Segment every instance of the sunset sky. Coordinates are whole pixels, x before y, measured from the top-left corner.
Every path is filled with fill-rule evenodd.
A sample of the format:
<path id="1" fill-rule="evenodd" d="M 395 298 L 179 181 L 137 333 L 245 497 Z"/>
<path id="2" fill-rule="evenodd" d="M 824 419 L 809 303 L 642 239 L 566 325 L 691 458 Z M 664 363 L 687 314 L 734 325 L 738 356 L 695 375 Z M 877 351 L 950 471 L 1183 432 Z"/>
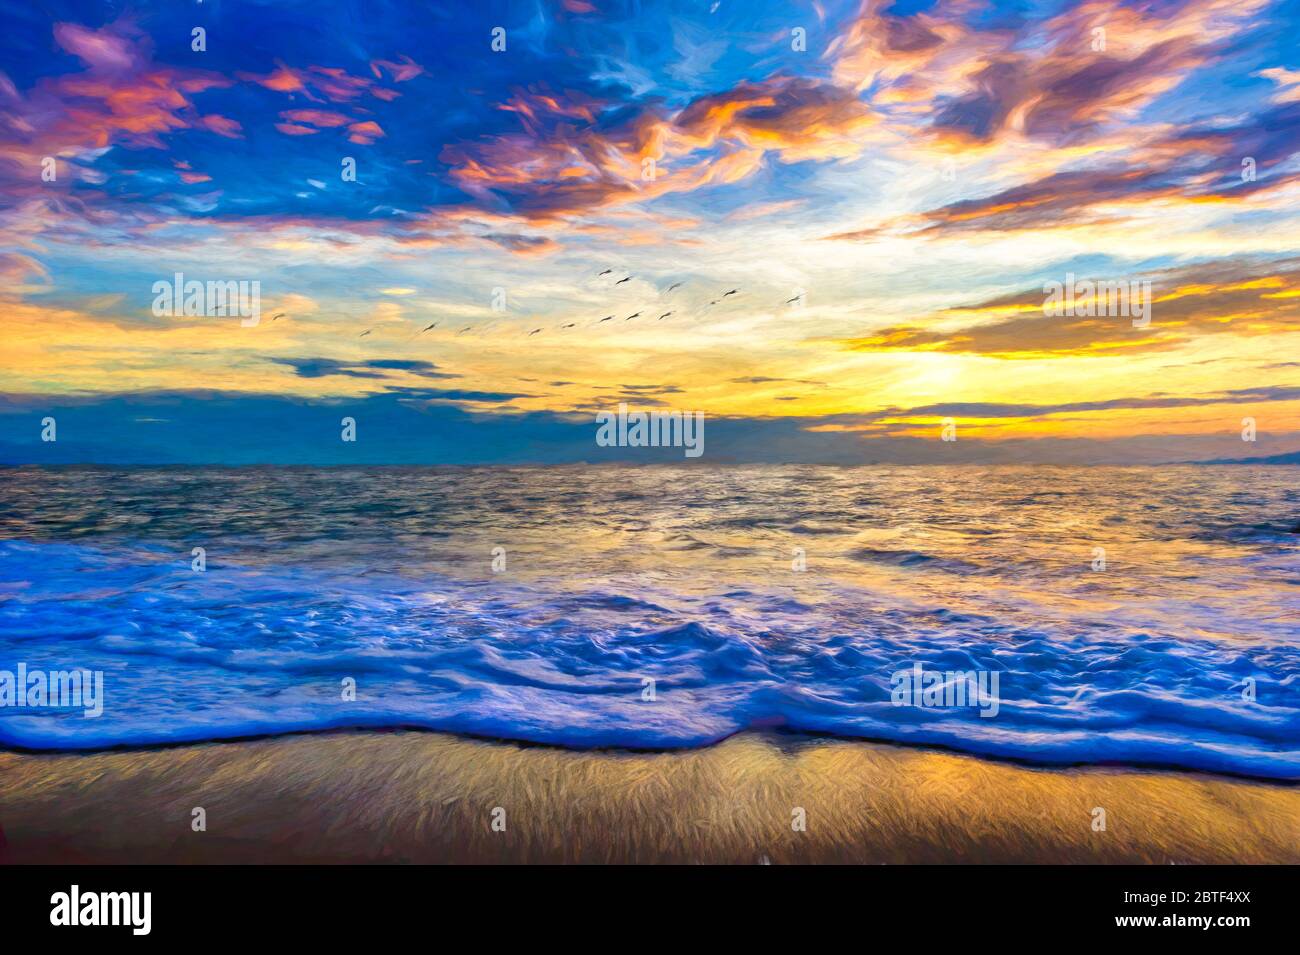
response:
<path id="1" fill-rule="evenodd" d="M 265 2 L 76 3 L 4 4 L 0 47 L 0 461 L 453 462 L 599 460 L 593 413 L 618 404 L 705 412 L 705 460 L 1155 462 L 1280 454 L 1300 447 L 1300 4 L 1243 0 L 1051 3 L 563 2 L 430 4 Z M 263 320 L 152 314 L 153 284 L 179 272 L 189 280 L 260 280 Z M 1143 329 L 1126 317 L 1045 317 L 1043 285 L 1079 279 L 1152 282 L 1152 322 Z M 337 441 L 340 414 L 357 416 L 357 446 Z M 55 445 L 39 440 L 44 415 L 60 422 Z M 955 418 L 959 441 L 939 441 L 941 418 Z M 1255 444 L 1240 440 L 1246 416 L 1258 422 Z"/>

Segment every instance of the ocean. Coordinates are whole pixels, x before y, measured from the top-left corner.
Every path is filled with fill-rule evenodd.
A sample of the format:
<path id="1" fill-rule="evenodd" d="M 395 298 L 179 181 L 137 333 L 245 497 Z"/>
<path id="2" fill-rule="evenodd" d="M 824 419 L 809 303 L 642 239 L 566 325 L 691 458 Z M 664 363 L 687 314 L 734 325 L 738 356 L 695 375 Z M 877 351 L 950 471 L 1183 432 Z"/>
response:
<path id="1" fill-rule="evenodd" d="M 1300 467 L 721 467 L 689 465 L 508 468 L 0 468 L 0 670 L 102 672 L 103 712 L 90 718 L 80 709 L 0 705 L 0 745 L 41 751 L 141 746 L 340 728 L 413 727 L 575 748 L 663 749 L 706 746 L 750 727 L 935 746 L 1040 765 L 1117 764 L 1171 767 L 1288 780 L 1300 779 L 1300 533 Z M 898 701 L 899 673 L 996 675 L 997 708 Z"/>

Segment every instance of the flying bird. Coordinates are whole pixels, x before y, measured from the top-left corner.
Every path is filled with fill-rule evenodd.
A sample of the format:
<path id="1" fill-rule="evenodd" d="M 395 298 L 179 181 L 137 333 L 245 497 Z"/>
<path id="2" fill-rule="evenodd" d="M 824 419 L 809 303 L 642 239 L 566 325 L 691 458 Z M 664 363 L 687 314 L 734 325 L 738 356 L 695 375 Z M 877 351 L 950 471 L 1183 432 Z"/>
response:
<path id="1" fill-rule="evenodd" d="M 684 283 L 678 282 L 672 285 L 666 290 L 665 294 L 666 294 L 681 286 Z"/>
<path id="2" fill-rule="evenodd" d="M 791 304 L 798 301 L 802 298 L 802 295 L 798 295 L 786 301 L 785 304 Z"/>
<path id="3" fill-rule="evenodd" d="M 369 329 L 359 335 L 358 337 L 365 337 L 371 334 L 374 329 Z"/>
<path id="4" fill-rule="evenodd" d="M 456 335 L 460 335 L 471 330 L 472 326 L 466 326 L 459 331 Z"/>
<path id="5" fill-rule="evenodd" d="M 437 321 L 425 327 L 421 332 L 421 334 L 428 331 L 433 329 L 433 328 L 437 327 Z"/>
<path id="6" fill-rule="evenodd" d="M 272 317 L 271 321 L 274 321 L 281 317 L 285 315 L 287 313 L 280 312 L 282 313 L 278 313 Z"/>
<path id="7" fill-rule="evenodd" d="M 661 315 L 656 321 L 660 321 L 667 317 L 671 316 L 673 314 L 672 310 Z"/>
<path id="8" fill-rule="evenodd" d="M 736 294 L 741 290 L 738 289 L 732 289 L 724 294 L 724 298 L 731 295 Z"/>
<path id="9" fill-rule="evenodd" d="M 597 324 L 603 323 L 612 320 L 615 316 L 611 315 L 603 318 L 599 320 Z"/>
<path id="10" fill-rule="evenodd" d="M 599 276 L 603 276 L 607 274 L 611 274 L 613 270 L 611 269 L 605 269 L 597 275 Z"/>
<path id="11" fill-rule="evenodd" d="M 629 321 L 641 315 L 640 311 L 634 313 L 626 318 L 625 321 Z"/>
<path id="12" fill-rule="evenodd" d="M 536 334 L 543 330 L 544 329 L 538 328 L 530 332 L 528 337 L 532 337 L 531 336 Z"/>
<path id="13" fill-rule="evenodd" d="M 630 280 L 633 277 L 629 275 L 626 277 L 617 281 L 615 284 L 622 284 Z"/>
<path id="14" fill-rule="evenodd" d="M 571 323 L 561 326 L 562 329 L 566 329 L 575 327 L 577 323 Z"/>

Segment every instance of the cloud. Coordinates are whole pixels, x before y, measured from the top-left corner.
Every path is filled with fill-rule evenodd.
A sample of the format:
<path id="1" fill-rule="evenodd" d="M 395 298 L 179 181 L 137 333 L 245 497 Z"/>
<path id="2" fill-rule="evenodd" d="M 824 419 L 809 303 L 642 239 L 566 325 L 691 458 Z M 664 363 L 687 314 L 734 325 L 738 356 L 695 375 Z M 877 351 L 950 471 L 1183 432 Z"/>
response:
<path id="1" fill-rule="evenodd" d="M 294 109 L 280 112 L 280 116 L 291 123 L 307 124 L 324 128 L 331 128 L 347 125 L 352 121 L 347 115 L 336 112 L 316 109 Z"/>
<path id="2" fill-rule="evenodd" d="M 394 82 L 400 83 L 409 81 L 425 72 L 423 68 L 408 56 L 402 54 L 397 61 L 380 59 L 371 61 L 370 66 L 373 74 L 379 79 L 386 72 Z"/>
<path id="3" fill-rule="evenodd" d="M 547 254 L 560 250 L 560 244 L 546 236 L 533 236 L 516 234 L 486 233 L 480 237 L 514 253 L 524 255 L 536 255 Z"/>
<path id="4" fill-rule="evenodd" d="M 16 252 L 0 252 L 0 297 L 25 292 L 42 291 L 51 287 L 50 274 L 43 264 L 28 255 Z"/>
<path id="5" fill-rule="evenodd" d="M 1291 70 L 1280 67 L 1259 70 L 1255 75 L 1272 80 L 1278 87 L 1271 97 L 1272 102 L 1281 103 L 1295 102 L 1300 99 L 1300 70 Z"/>
<path id="6" fill-rule="evenodd" d="M 313 102 L 326 102 L 351 104 L 368 94 L 387 101 L 398 93 L 384 87 L 374 79 L 353 75 L 341 68 L 313 65 L 303 68 L 289 66 L 277 60 L 271 73 L 260 74 L 241 71 L 236 74 L 238 78 L 280 93 L 299 95 Z M 373 70 L 377 79 L 383 76 L 378 70 Z"/>
<path id="7" fill-rule="evenodd" d="M 978 354 L 1004 358 L 1101 357 L 1171 349 L 1200 336 L 1220 335 L 1255 336 L 1300 331 L 1300 269 L 1293 263 L 1228 262 L 1190 267 L 1150 276 L 1078 275 L 1076 279 L 1127 282 L 1144 278 L 1151 281 L 1151 321 L 1147 327 L 1134 327 L 1131 316 L 1056 316 L 1043 314 L 1044 292 L 1038 288 L 931 315 L 926 325 L 893 325 L 867 336 L 843 340 L 840 346 L 856 352 L 929 351 Z M 978 317 L 978 322 L 953 326 L 953 322 L 967 316 Z M 1065 274 L 1054 279 L 1063 283 Z"/>
<path id="8" fill-rule="evenodd" d="M 299 377 L 312 378 L 331 376 L 343 376 L 355 378 L 377 379 L 386 378 L 384 374 L 367 368 L 364 362 L 360 363 L 347 362 L 323 358 L 271 358 L 270 361 L 291 367 Z"/>
<path id="9" fill-rule="evenodd" d="M 888 408 L 868 414 L 827 416 L 825 424 L 850 429 L 854 427 L 870 428 L 881 422 L 906 422 L 909 427 L 919 419 L 928 422 L 947 417 L 971 419 L 1039 419 L 1053 416 L 1099 411 L 1181 408 L 1231 404 L 1286 402 L 1300 400 L 1300 386 L 1266 386 L 1230 390 L 1208 395 L 1158 395 L 1046 404 L 991 402 L 946 402 L 906 408 Z"/>
<path id="10" fill-rule="evenodd" d="M 1190 208 L 1209 203 L 1247 203 L 1276 194 L 1280 204 L 1291 202 L 1288 188 L 1300 182 L 1300 171 L 1288 170 L 1291 158 L 1300 150 L 1300 102 L 1287 102 L 1231 123 L 1197 123 L 1147 138 L 1130 138 L 1123 161 L 1107 161 L 1101 166 L 1057 172 L 974 199 L 963 199 L 919 213 L 896 216 L 865 228 L 826 236 L 832 240 L 876 240 L 889 235 L 940 235 L 979 232 L 1016 232 L 1092 222 L 1113 221 L 1147 205 L 1167 211 L 1179 203 Z M 1243 158 L 1249 156 L 1258 176 L 1252 182 L 1241 175 Z"/>
<path id="11" fill-rule="evenodd" d="M 134 38 L 140 35 L 127 24 L 96 31 L 71 23 L 59 23 L 54 26 L 54 37 L 59 46 L 81 59 L 92 70 L 104 73 L 123 73 L 138 67 L 142 59 Z"/>
<path id="12" fill-rule="evenodd" d="M 197 93 L 229 85 L 229 81 L 207 71 L 154 65 L 151 61 L 152 45 L 147 36 L 129 20 L 121 20 L 97 30 L 63 22 L 53 26 L 56 44 L 82 61 L 84 71 L 40 78 L 27 92 L 20 92 L 11 81 L 6 84 L 6 104 L 0 118 L 0 158 L 20 169 L 39 168 L 41 158 L 48 156 L 82 156 L 118 143 L 135 148 L 162 148 L 161 135 L 184 129 L 203 129 L 225 137 L 237 137 L 241 126 L 235 121 L 217 114 L 202 115 L 191 97 Z M 6 174 L 0 180 L 17 192 L 34 195 L 31 177 Z"/>
<path id="13" fill-rule="evenodd" d="M 318 357 L 302 358 L 272 357 L 269 361 L 292 368 L 297 376 L 305 378 L 315 378 L 335 376 L 366 379 L 390 379 L 388 372 L 395 371 L 427 378 L 443 379 L 456 378 L 461 376 L 439 371 L 434 363 L 422 360 L 394 359 L 377 359 L 358 361 L 345 361 Z"/>
<path id="14" fill-rule="evenodd" d="M 1018 135 L 1059 146 L 1098 135 L 1107 124 L 1131 119 L 1143 107 L 1178 84 L 1192 71 L 1220 55 L 1226 40 L 1253 26 L 1268 0 L 1173 0 L 1167 3 L 1128 4 L 1115 0 L 1091 0 L 1067 6 L 1045 20 L 1025 16 L 1016 24 L 981 25 L 979 7 L 962 2 L 915 13 L 895 13 L 884 0 L 868 0 L 855 20 L 827 50 L 838 83 L 872 91 L 872 104 L 902 119 L 928 122 L 927 131 L 942 142 L 976 144 Z"/>
<path id="15" fill-rule="evenodd" d="M 368 145 L 385 136 L 386 134 L 379 124 L 373 121 L 364 121 L 351 124 L 348 128 L 348 140 L 353 143 L 363 145 Z"/>
<path id="16" fill-rule="evenodd" d="M 826 381 L 763 376 L 746 376 L 728 379 L 729 382 L 739 384 L 791 383 L 826 386 Z"/>
<path id="17" fill-rule="evenodd" d="M 577 102 L 565 97 L 518 93 L 509 107 L 521 116 L 524 130 L 446 146 L 440 156 L 457 185 L 488 206 L 532 220 L 546 221 L 592 214 L 609 207 L 746 179 L 758 170 L 767 154 L 786 162 L 855 156 L 867 147 L 857 136 L 876 122 L 873 112 L 850 91 L 810 78 L 779 76 L 759 82 L 744 82 L 723 93 L 700 96 L 673 114 L 653 104 L 630 111 L 587 99 Z M 583 127 L 574 123 L 599 113 L 599 118 Z"/>
<path id="18" fill-rule="evenodd" d="M 412 400 L 428 404 L 448 402 L 475 404 L 485 403 L 490 404 L 499 404 L 508 403 L 520 398 L 533 397 L 527 393 L 492 391 L 482 391 L 463 389 L 423 389 L 409 388 L 403 389 L 395 388 L 391 391 L 403 394 L 407 400 Z"/>

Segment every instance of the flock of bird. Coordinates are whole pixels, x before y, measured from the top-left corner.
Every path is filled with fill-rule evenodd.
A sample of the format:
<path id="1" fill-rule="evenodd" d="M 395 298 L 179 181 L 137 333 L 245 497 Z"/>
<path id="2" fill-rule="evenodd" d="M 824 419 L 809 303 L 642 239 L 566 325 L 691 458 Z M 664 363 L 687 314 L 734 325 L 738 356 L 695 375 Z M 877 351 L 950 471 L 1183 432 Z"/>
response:
<path id="1" fill-rule="evenodd" d="M 594 327 L 616 319 L 618 315 L 608 315 L 592 323 L 586 327 Z M 623 318 L 623 322 L 629 322 L 641 317 L 644 313 L 639 310 Z M 683 282 L 676 282 L 663 291 L 662 296 L 666 296 L 681 286 Z M 636 277 L 630 274 L 614 281 L 613 286 L 616 287 Z M 569 322 L 556 327 L 556 330 L 565 330 L 577 327 L 579 323 Z M 659 315 L 656 321 L 661 321 L 675 314 L 675 310 L 669 310 Z M 538 327 L 526 333 L 530 337 L 544 331 L 546 327 Z M 599 278 L 613 274 L 613 270 L 607 269 L 597 274 Z M 740 290 L 733 289 L 725 295 L 737 294 Z M 716 300 L 710 304 L 718 304 Z"/>
<path id="2" fill-rule="evenodd" d="M 707 303 L 706 308 L 718 305 L 731 296 L 738 295 L 743 291 L 739 288 L 733 288 Z M 440 322 L 436 321 L 429 324 L 410 337 L 413 339 L 439 327 Z M 612 314 L 601 318 L 585 327 L 595 327 L 614 320 L 619 316 Z M 553 327 L 557 332 L 579 327 L 579 322 L 570 322 Z M 672 284 L 661 293 L 661 298 L 670 294 L 685 283 L 680 281 Z M 616 287 L 632 280 L 636 276 L 629 274 L 614 281 L 612 287 Z M 655 321 L 662 321 L 676 314 L 676 310 L 671 309 L 658 315 Z M 623 318 L 623 322 L 629 322 L 641 317 L 644 313 L 639 310 Z M 548 326 L 541 326 L 527 332 L 525 337 L 531 337 L 545 331 Z M 790 305 L 802 300 L 804 293 L 800 293 L 785 301 L 784 305 Z M 475 329 L 475 325 L 468 325 L 455 332 L 458 337 Z M 376 326 L 359 333 L 359 338 L 367 337 L 377 330 Z M 606 269 L 597 274 L 599 279 L 614 274 L 614 270 Z M 272 318 L 273 322 L 285 314 L 281 312 Z"/>

